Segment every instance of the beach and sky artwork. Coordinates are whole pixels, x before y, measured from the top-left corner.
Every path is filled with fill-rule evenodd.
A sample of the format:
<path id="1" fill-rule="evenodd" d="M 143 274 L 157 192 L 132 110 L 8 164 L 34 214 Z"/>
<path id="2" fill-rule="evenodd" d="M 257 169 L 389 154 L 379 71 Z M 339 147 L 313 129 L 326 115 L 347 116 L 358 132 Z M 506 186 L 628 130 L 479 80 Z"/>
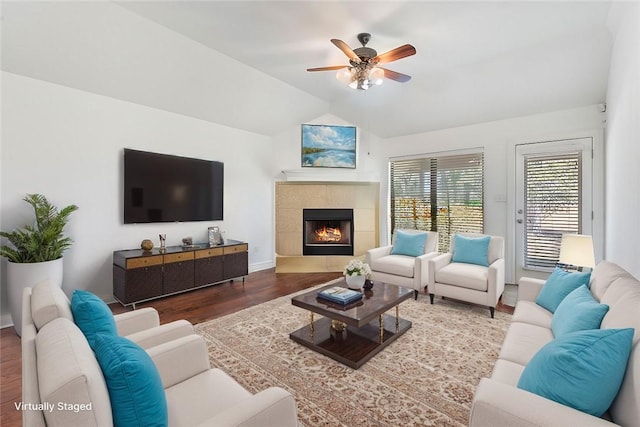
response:
<path id="1" fill-rule="evenodd" d="M 302 167 L 356 168 L 356 128 L 351 126 L 320 125 L 302 124 Z"/>

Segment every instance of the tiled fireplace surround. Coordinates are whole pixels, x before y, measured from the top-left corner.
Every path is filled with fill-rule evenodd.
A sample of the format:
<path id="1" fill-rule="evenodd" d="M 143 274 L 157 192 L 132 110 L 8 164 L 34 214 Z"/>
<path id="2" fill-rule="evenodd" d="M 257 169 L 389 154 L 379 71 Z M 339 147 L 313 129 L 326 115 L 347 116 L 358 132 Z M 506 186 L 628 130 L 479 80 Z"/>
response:
<path id="1" fill-rule="evenodd" d="M 282 273 L 291 272 L 314 272 L 341 271 L 351 258 L 363 258 L 368 249 L 379 246 L 379 182 L 299 182 L 276 182 L 275 194 L 276 202 L 276 272 Z M 303 255 L 303 211 L 305 209 L 353 209 L 354 219 L 353 241 L 354 245 L 354 255 Z"/>

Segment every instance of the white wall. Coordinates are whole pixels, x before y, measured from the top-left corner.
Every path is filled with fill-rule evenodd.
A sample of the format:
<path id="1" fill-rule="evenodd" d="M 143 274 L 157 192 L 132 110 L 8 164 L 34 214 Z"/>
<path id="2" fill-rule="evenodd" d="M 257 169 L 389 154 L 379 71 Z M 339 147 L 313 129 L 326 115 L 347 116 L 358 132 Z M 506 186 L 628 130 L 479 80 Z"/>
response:
<path id="1" fill-rule="evenodd" d="M 636 276 L 640 277 L 640 232 L 638 225 L 640 217 L 640 44 L 640 6 L 636 1 L 622 4 L 617 3 L 612 6 L 609 23 L 614 35 L 614 40 L 607 95 L 606 169 L 606 249 L 607 259 L 616 262 Z"/>
<path id="2" fill-rule="evenodd" d="M 273 149 L 277 154 L 274 159 L 273 172 L 275 178 L 281 180 L 326 181 L 366 181 L 379 182 L 381 173 L 378 167 L 378 161 L 372 152 L 373 148 L 378 146 L 381 139 L 377 136 L 368 132 L 363 123 L 352 123 L 332 114 L 326 114 L 305 122 L 307 124 L 319 124 L 345 126 L 356 126 L 357 150 L 356 169 L 320 168 L 301 168 L 301 124 L 290 128 L 273 137 L 274 145 Z"/>
<path id="3" fill-rule="evenodd" d="M 598 105 L 586 107 L 492 122 L 382 140 L 377 149 L 378 169 L 387 170 L 389 158 L 480 148 L 485 152 L 485 206 L 484 222 L 486 233 L 504 236 L 507 242 L 506 249 L 507 281 L 513 284 L 517 278 L 513 277 L 514 264 L 513 231 L 513 216 L 515 188 L 514 153 L 515 144 L 546 141 L 557 139 L 580 137 L 593 137 L 596 144 L 602 146 L 604 114 L 600 112 Z M 381 213 L 381 243 L 388 242 L 388 175 L 384 173 L 381 183 L 382 200 Z M 601 208 L 597 220 L 602 221 Z"/>
<path id="4" fill-rule="evenodd" d="M 65 232 L 76 241 L 65 255 L 64 289 L 89 289 L 108 301 L 112 299 L 112 251 L 138 247 L 142 239 L 150 238 L 158 245 L 158 233 L 167 233 L 167 245 L 180 244 L 183 237 L 192 236 L 196 242 L 206 241 L 206 230 L 209 225 L 219 225 L 228 238 L 247 241 L 250 249 L 249 260 L 251 271 L 274 266 L 273 249 L 273 187 L 271 138 L 184 116 L 9 73 L 2 72 L 1 188 L 0 229 L 9 231 L 33 219 L 31 207 L 21 200 L 26 193 L 41 193 L 59 207 L 72 203 L 79 206 L 79 210 L 72 214 Z M 122 206 L 122 157 L 124 147 L 222 161 L 225 165 L 224 221 L 136 225 L 123 225 Z M 3 267 L 2 282 L 2 326 L 10 323 L 6 304 L 6 278 Z"/>

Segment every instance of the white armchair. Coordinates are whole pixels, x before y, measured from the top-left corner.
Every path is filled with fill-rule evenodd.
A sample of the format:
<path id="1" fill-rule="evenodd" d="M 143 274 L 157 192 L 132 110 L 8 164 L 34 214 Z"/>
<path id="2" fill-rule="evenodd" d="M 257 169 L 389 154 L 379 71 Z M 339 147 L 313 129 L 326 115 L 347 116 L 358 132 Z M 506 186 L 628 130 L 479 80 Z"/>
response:
<path id="1" fill-rule="evenodd" d="M 499 236 L 492 236 L 470 233 L 458 233 L 460 246 L 457 258 L 455 243 L 457 236 L 453 236 L 451 242 L 451 252 L 437 256 L 429 260 L 428 275 L 429 273 L 428 288 L 431 304 L 433 304 L 435 295 L 446 297 L 489 307 L 491 316 L 493 318 L 496 305 L 504 291 L 505 281 L 504 238 Z M 465 246 L 465 250 L 473 249 L 469 254 L 460 256 L 463 245 L 463 242 L 485 237 L 489 237 L 489 243 L 484 252 L 475 250 L 474 246 Z M 485 266 L 477 263 L 459 262 L 460 258 L 467 261 L 478 261 L 478 258 L 486 258 Z"/>
<path id="2" fill-rule="evenodd" d="M 397 233 L 394 233 L 392 240 L 392 245 L 385 246 L 369 250 L 366 254 L 366 261 L 369 265 L 372 271 L 371 280 L 378 281 L 414 289 L 414 298 L 417 299 L 419 292 L 427 287 L 428 279 L 428 268 L 427 261 L 437 255 L 438 233 L 429 231 L 407 230 L 397 230 L 409 234 L 426 233 L 427 237 L 421 255 L 415 256 L 392 253 L 397 239 Z"/>

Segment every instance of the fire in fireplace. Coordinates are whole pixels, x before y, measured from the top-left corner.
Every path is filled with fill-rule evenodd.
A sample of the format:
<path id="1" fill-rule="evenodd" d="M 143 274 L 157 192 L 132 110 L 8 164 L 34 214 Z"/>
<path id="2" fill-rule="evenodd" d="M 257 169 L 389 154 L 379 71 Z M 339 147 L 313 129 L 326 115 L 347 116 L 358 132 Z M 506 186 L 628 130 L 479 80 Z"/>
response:
<path id="1" fill-rule="evenodd" d="M 353 209 L 303 209 L 303 255 L 353 255 Z"/>

